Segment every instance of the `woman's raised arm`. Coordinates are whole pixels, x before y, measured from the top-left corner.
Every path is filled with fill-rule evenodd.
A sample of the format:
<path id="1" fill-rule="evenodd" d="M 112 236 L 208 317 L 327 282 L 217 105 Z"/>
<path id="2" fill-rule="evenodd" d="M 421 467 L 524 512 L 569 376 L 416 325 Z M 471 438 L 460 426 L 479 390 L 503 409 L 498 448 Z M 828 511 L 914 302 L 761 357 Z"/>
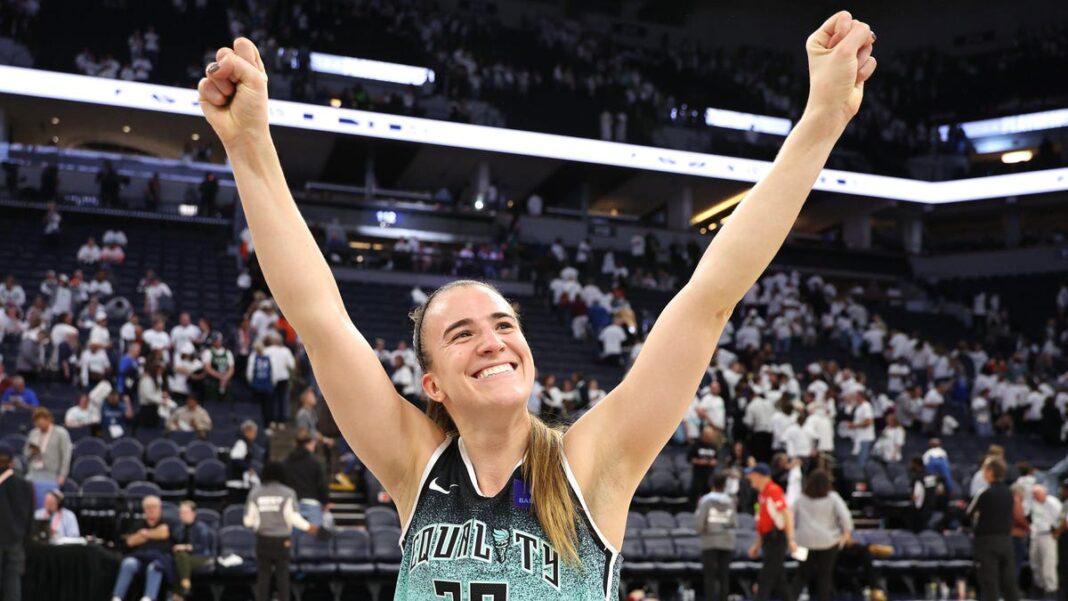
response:
<path id="1" fill-rule="evenodd" d="M 871 54 L 874 38 L 868 25 L 854 19 L 844 10 L 832 17 L 807 40 L 810 69 L 810 97 L 804 114 L 788 137 L 768 174 L 747 196 L 704 253 L 691 280 L 663 310 L 632 369 L 622 383 L 568 432 L 569 455 L 588 472 L 593 489 L 601 481 L 629 495 L 682 420 L 711 358 L 723 328 L 735 306 L 768 265 L 782 245 L 831 150 L 861 103 L 864 83 L 876 68 Z"/>
<path id="2" fill-rule="evenodd" d="M 444 437 L 435 424 L 397 394 L 378 358 L 348 316 L 333 275 L 289 192 L 268 127 L 267 76 L 257 50 L 250 40 L 239 38 L 232 48 L 221 48 L 198 86 L 202 110 L 222 142 L 230 160 L 244 210 L 264 276 L 279 307 L 303 340 L 328 404 L 343 434 L 359 457 L 381 481 L 403 512 L 416 483 L 409 482 Z"/>

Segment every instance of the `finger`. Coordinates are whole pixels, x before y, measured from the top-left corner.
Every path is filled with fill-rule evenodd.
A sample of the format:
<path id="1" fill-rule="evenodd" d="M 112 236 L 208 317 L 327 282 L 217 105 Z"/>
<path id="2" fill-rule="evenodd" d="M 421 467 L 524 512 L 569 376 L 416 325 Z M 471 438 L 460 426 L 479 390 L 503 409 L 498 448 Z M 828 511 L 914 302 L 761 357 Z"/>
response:
<path id="1" fill-rule="evenodd" d="M 857 84 L 863 85 L 863 83 L 869 79 L 875 70 L 877 65 L 877 61 L 875 57 L 869 56 L 865 63 L 858 69 Z"/>
<path id="2" fill-rule="evenodd" d="M 228 97 L 223 95 L 211 80 L 206 77 L 200 80 L 198 84 L 198 91 L 200 100 L 205 101 L 215 106 L 220 107 L 226 105 L 228 101 Z"/>
<path id="3" fill-rule="evenodd" d="M 836 24 L 834 33 L 831 37 L 826 46 L 828 49 L 832 49 L 837 46 L 840 42 L 851 30 L 854 20 L 850 18 L 840 18 Z"/>
<path id="4" fill-rule="evenodd" d="M 861 21 L 854 21 L 851 29 L 836 48 L 841 52 L 856 56 L 863 46 L 871 43 L 871 29 L 869 25 Z"/>
<path id="5" fill-rule="evenodd" d="M 228 77 L 220 74 L 221 70 L 219 61 L 208 65 L 205 71 L 207 78 L 213 82 L 224 96 L 229 97 L 233 95 L 235 91 L 235 86 L 233 81 Z"/>
<path id="6" fill-rule="evenodd" d="M 234 41 L 234 51 L 245 60 L 262 72 L 264 72 L 263 64 L 256 45 L 246 37 L 241 37 Z"/>
<path id="7" fill-rule="evenodd" d="M 857 55 L 857 65 L 860 66 L 864 65 L 869 57 L 872 55 L 873 48 L 872 44 L 867 44 L 861 47 Z"/>
<path id="8" fill-rule="evenodd" d="M 265 73 L 231 50 L 217 63 L 218 69 L 211 76 L 213 80 L 226 79 L 238 84 L 243 84 L 258 87 L 266 88 L 267 77 Z"/>
<path id="9" fill-rule="evenodd" d="M 829 17 L 812 36 L 822 46 L 826 48 L 830 48 L 829 42 L 838 30 L 840 26 L 840 22 L 846 23 L 852 19 L 851 14 L 847 11 L 843 10 Z"/>

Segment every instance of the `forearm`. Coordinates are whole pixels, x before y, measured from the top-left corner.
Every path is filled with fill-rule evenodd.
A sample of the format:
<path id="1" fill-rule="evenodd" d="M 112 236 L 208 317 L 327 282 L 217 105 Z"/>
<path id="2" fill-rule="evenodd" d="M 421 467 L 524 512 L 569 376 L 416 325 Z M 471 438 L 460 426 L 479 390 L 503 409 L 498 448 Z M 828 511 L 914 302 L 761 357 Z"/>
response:
<path id="1" fill-rule="evenodd" d="M 775 256 L 792 227 L 810 191 L 846 124 L 839 118 L 817 113 L 806 113 L 785 141 L 771 169 L 738 206 L 727 223 L 705 251 L 688 286 L 696 288 L 707 297 L 708 305 L 729 311 L 746 293 Z"/>
<path id="2" fill-rule="evenodd" d="M 305 338 L 314 331 L 316 317 L 346 315 L 341 297 L 331 272 L 290 193 L 272 140 L 268 135 L 260 144 L 235 147 L 228 150 L 242 205 L 265 278 L 277 303 L 286 317 Z"/>

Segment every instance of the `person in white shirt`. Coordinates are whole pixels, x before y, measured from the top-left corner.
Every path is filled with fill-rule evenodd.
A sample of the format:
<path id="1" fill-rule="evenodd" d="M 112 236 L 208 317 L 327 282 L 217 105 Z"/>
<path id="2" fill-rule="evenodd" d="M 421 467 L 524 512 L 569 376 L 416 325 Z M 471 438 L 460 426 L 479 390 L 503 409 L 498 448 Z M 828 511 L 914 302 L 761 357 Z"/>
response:
<path id="1" fill-rule="evenodd" d="M 172 348 L 177 349 L 182 347 L 187 343 L 194 343 L 200 334 L 199 328 L 195 325 L 191 323 L 191 317 L 189 313 L 182 311 L 179 317 L 179 323 L 173 327 L 170 333 L 170 337 Z"/>
<path id="2" fill-rule="evenodd" d="M 851 402 L 855 408 L 848 426 L 853 439 L 853 455 L 857 457 L 858 464 L 863 468 L 868 461 L 875 438 L 874 415 L 872 406 L 862 391 L 856 391 L 851 396 Z"/>
<path id="3" fill-rule="evenodd" d="M 611 325 L 605 327 L 601 332 L 598 338 L 602 344 L 602 351 L 600 357 L 601 361 L 612 364 L 622 365 L 623 351 L 622 345 L 626 338 L 626 334 L 622 327 L 622 319 L 615 317 Z"/>
<path id="4" fill-rule="evenodd" d="M 153 276 L 153 279 L 144 287 L 145 303 L 145 314 L 152 315 L 160 311 L 162 306 L 164 297 L 169 297 L 173 298 L 173 293 L 167 284 L 162 281 L 158 276 Z"/>
<path id="5" fill-rule="evenodd" d="M 175 354 L 173 372 L 168 379 L 168 387 L 177 404 L 182 404 L 190 393 L 190 380 L 197 381 L 202 380 L 206 375 L 203 370 L 203 364 L 196 354 L 195 347 L 192 342 L 187 341 L 176 347 Z"/>
<path id="6" fill-rule="evenodd" d="M 812 401 L 807 406 L 807 416 L 803 427 L 805 431 L 813 440 L 818 452 L 822 454 L 833 454 L 835 442 L 834 426 L 824 403 L 819 401 Z"/>
<path id="7" fill-rule="evenodd" d="M 295 359 L 290 349 L 283 345 L 281 336 L 276 332 L 272 332 L 264 339 L 267 345 L 264 349 L 264 355 L 270 358 L 272 371 L 271 378 L 274 385 L 274 403 L 273 422 L 283 423 L 288 420 L 289 406 L 288 392 L 291 374 L 295 369 Z"/>
<path id="8" fill-rule="evenodd" d="M 993 436 L 993 430 L 992 423 L 991 404 L 989 398 L 989 390 L 977 387 L 977 391 L 976 395 L 972 401 L 971 406 L 974 423 L 975 432 L 977 436 Z"/>
<path id="9" fill-rule="evenodd" d="M 107 315 L 102 310 L 90 330 L 88 337 L 88 345 L 96 344 L 105 349 L 111 348 L 111 338 L 107 323 Z"/>
<path id="10" fill-rule="evenodd" d="M 783 434 L 788 426 L 796 422 L 797 418 L 794 412 L 791 400 L 784 396 L 776 404 L 776 408 L 771 417 L 772 445 L 772 449 L 776 451 L 784 450 Z"/>
<path id="11" fill-rule="evenodd" d="M 944 402 L 944 395 L 949 385 L 948 381 L 943 380 L 939 382 L 929 390 L 923 398 L 923 402 L 922 409 L 920 413 L 920 422 L 925 433 L 933 433 L 939 424 L 937 417 L 940 409 Z"/>
<path id="12" fill-rule="evenodd" d="M 750 432 L 749 441 L 752 454 L 759 462 L 766 462 L 770 460 L 772 447 L 772 432 L 771 419 L 775 409 L 771 401 L 759 395 L 753 398 L 746 406 L 743 422 L 748 428 Z"/>
<path id="13" fill-rule="evenodd" d="M 100 263 L 109 263 L 117 265 L 122 265 L 124 262 L 126 257 L 125 252 L 121 246 L 114 244 L 109 245 L 100 250 Z"/>
<path id="14" fill-rule="evenodd" d="M 721 432 L 726 432 L 726 421 L 725 402 L 721 395 L 721 387 L 717 380 L 713 379 L 695 403 L 692 409 L 694 416 L 701 424 L 710 424 Z M 694 431 L 694 438 L 701 432 L 699 428 Z"/>
<path id="15" fill-rule="evenodd" d="M 1058 546 L 1053 534 L 1061 522 L 1062 503 L 1052 495 L 1048 494 L 1044 486 L 1037 485 L 1032 489 L 1033 501 L 1030 515 L 1031 523 L 1030 563 L 1035 586 L 1047 595 L 1054 595 L 1058 589 Z"/>
<path id="16" fill-rule="evenodd" d="M 126 234 L 121 230 L 107 230 L 104 234 L 102 240 L 105 245 L 111 245 L 126 246 L 128 242 Z"/>
<path id="17" fill-rule="evenodd" d="M 875 445 L 874 449 L 877 455 L 886 463 L 897 463 L 902 461 L 902 451 L 905 441 L 906 434 L 905 430 L 901 425 L 893 411 L 886 415 L 886 424 L 880 436 Z"/>
<path id="18" fill-rule="evenodd" d="M 50 311 L 52 315 L 58 315 L 64 313 L 74 313 L 74 296 L 69 284 L 69 277 L 65 274 L 61 274 L 58 279 L 57 284 L 51 295 Z"/>
<path id="19" fill-rule="evenodd" d="M 111 363 L 106 352 L 100 344 L 90 342 L 79 359 L 79 364 L 81 368 L 80 381 L 83 388 L 90 388 L 108 377 L 111 371 Z"/>
<path id="20" fill-rule="evenodd" d="M 79 336 L 79 331 L 72 323 L 73 319 L 71 313 L 62 313 L 58 318 L 52 328 L 50 334 L 50 338 L 53 348 L 58 347 L 63 341 L 68 339 L 70 335 Z"/>
<path id="21" fill-rule="evenodd" d="M 136 312 L 131 311 L 125 323 L 120 327 L 119 334 L 121 348 L 119 352 L 124 352 L 128 345 L 137 341 L 142 334 L 138 316 Z"/>
<path id="22" fill-rule="evenodd" d="M 64 418 L 64 426 L 69 429 L 74 428 L 86 427 L 100 422 L 100 418 L 99 413 L 90 406 L 89 396 L 85 393 L 80 393 L 76 404 L 68 409 Z"/>
<path id="23" fill-rule="evenodd" d="M 551 374 L 546 376 L 542 385 L 541 400 L 541 415 L 542 419 L 558 420 L 565 416 L 566 410 L 564 405 L 562 392 L 557 385 L 556 376 Z"/>
<path id="24" fill-rule="evenodd" d="M 103 271 L 99 271 L 96 275 L 94 279 L 87 284 L 87 293 L 101 299 L 108 299 L 114 294 L 114 290 L 112 284 L 107 278 L 107 273 Z"/>
<path id="25" fill-rule="evenodd" d="M 414 378 L 414 373 L 411 367 L 405 363 L 403 357 L 396 354 L 393 358 L 393 372 L 391 376 L 391 380 L 400 395 L 404 397 L 414 404 L 416 403 L 416 390 Z"/>
<path id="26" fill-rule="evenodd" d="M 20 309 L 25 305 L 26 297 L 24 290 L 17 282 L 14 276 L 8 275 L 5 279 L 3 285 L 0 285 L 0 308 L 10 304 Z"/>
<path id="27" fill-rule="evenodd" d="M 586 392 L 587 396 L 587 410 L 592 409 L 600 401 L 607 396 L 607 392 L 599 386 L 599 382 L 595 379 L 591 379 L 587 384 Z"/>
<path id="28" fill-rule="evenodd" d="M 169 335 L 165 330 L 165 320 L 161 317 L 153 320 L 151 329 L 143 332 L 142 339 L 145 345 L 152 351 L 158 351 L 162 352 L 164 362 L 169 362 L 169 350 L 171 347 L 171 340 Z"/>
<path id="29" fill-rule="evenodd" d="M 100 248 L 96 243 L 94 238 L 90 237 L 84 245 L 79 248 L 76 258 L 79 263 L 90 265 L 94 265 L 100 261 Z"/>
<path id="30" fill-rule="evenodd" d="M 814 439 L 804 427 L 808 419 L 807 415 L 803 410 L 797 415 L 797 420 L 790 423 L 782 434 L 782 438 L 785 452 L 790 459 L 799 459 L 804 462 L 809 460 L 813 454 L 814 444 Z"/>
<path id="31" fill-rule="evenodd" d="M 269 300 L 264 300 L 260 304 L 257 310 L 253 312 L 250 318 L 250 326 L 253 332 L 253 342 L 259 342 L 264 340 L 268 334 L 272 332 L 274 327 L 278 320 L 278 315 L 273 301 Z"/>

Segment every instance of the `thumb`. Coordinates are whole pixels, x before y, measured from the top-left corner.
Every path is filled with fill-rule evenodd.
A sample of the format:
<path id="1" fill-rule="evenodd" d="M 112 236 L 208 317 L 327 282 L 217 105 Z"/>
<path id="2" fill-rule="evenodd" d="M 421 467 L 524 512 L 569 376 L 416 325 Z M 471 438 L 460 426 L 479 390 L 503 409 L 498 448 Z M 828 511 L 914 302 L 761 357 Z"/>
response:
<path id="1" fill-rule="evenodd" d="M 214 65 L 218 67 L 213 71 L 209 68 L 209 78 L 228 80 L 238 84 L 244 84 L 257 89 L 266 90 L 267 77 L 265 73 L 230 49 L 225 49 L 222 56 Z"/>

